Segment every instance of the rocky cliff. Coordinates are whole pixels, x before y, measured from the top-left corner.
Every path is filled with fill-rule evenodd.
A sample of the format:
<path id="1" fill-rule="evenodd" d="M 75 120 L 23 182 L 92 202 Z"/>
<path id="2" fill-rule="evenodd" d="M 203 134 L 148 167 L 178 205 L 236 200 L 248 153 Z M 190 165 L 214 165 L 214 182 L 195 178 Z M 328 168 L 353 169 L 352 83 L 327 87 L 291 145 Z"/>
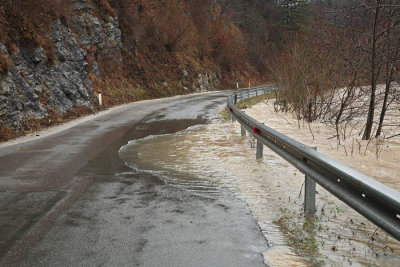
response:
<path id="1" fill-rule="evenodd" d="M 272 53 L 274 45 L 266 41 L 270 39 L 266 30 L 272 17 L 267 15 L 271 10 L 267 2 L 260 0 L 221 1 L 175 0 L 59 0 L 55 1 L 37 0 L 0 0 L 0 140 L 8 139 L 27 132 L 112 105 L 143 99 L 210 90 L 232 87 L 238 82 L 244 87 L 250 75 L 253 81 L 263 79 L 262 73 L 267 70 L 265 57 Z M 98 106 L 97 96 L 101 91 L 104 105 Z M 248 11 L 252 13 L 252 20 L 246 15 Z"/>
<path id="2" fill-rule="evenodd" d="M 123 61 L 122 52 L 124 45 L 121 39 L 121 31 L 117 16 L 96 12 L 95 7 L 89 0 L 72 0 L 72 7 L 73 15 L 67 20 L 62 17 L 49 24 L 46 38 L 51 42 L 51 56 L 40 46 L 29 46 L 22 44 L 14 43 L 11 49 L 7 49 L 4 43 L 0 43 L 0 51 L 2 71 L 0 78 L 0 125 L 3 130 L 1 139 L 7 138 L 5 129 L 17 132 L 28 130 L 35 125 L 26 122 L 38 121 L 40 125 L 49 118 L 50 124 L 55 114 L 59 116 L 77 109 L 83 112 L 95 111 L 98 106 L 95 91 L 102 89 L 94 87 L 94 81 L 101 83 L 108 74 L 101 71 L 99 67 L 100 62 L 112 62 L 114 71 L 123 68 Z M 180 86 L 182 92 L 213 90 L 219 86 L 219 79 L 216 73 L 198 73 L 187 70 L 182 70 L 181 77 L 177 84 L 170 85 L 165 81 L 154 84 L 155 87 L 166 88 L 173 86 Z M 122 98 L 120 102 L 126 102 Z"/>
<path id="3" fill-rule="evenodd" d="M 73 9 L 80 12 L 69 21 L 70 25 L 61 19 L 49 27 L 48 37 L 54 48 L 54 58 L 49 58 L 42 47 L 29 47 L 22 45 L 15 45 L 11 53 L 6 49 L 5 45 L 0 43 L 0 51 L 3 57 L 12 62 L 11 66 L 7 74 L 0 76 L 0 114 L 3 124 L 8 124 L 17 130 L 25 119 L 39 119 L 49 116 L 49 112 L 64 113 L 69 110 L 83 106 L 92 110 L 96 101 L 92 82 L 89 76 L 90 71 L 102 79 L 96 60 L 89 64 L 90 59 L 100 53 L 111 55 L 118 61 L 122 61 L 121 50 L 123 46 L 117 18 L 109 16 L 100 19 L 92 14 L 93 6 L 85 1 L 74 1 Z"/>

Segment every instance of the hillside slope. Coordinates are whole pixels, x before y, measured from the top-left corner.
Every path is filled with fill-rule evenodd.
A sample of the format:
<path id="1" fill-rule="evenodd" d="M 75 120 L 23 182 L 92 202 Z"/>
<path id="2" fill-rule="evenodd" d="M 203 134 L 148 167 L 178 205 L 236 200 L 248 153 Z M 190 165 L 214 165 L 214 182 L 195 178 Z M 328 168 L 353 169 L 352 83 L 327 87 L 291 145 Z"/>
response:
<path id="1" fill-rule="evenodd" d="M 254 0 L 250 1 L 142 0 L 70 0 L 46 1 L 42 0 L 22 1 L 0 0 L 0 140 L 5 140 L 50 124 L 61 122 L 65 119 L 93 112 L 103 107 L 98 107 L 96 95 L 101 92 L 106 106 L 143 99 L 231 87 L 239 81 L 242 87 L 247 85 L 247 80 L 251 75 L 254 81 L 260 80 L 267 71 L 264 59 L 272 49 L 268 39 L 268 22 L 271 18 L 272 10 L 267 1 Z M 251 22 L 247 16 L 247 12 L 253 12 Z"/>

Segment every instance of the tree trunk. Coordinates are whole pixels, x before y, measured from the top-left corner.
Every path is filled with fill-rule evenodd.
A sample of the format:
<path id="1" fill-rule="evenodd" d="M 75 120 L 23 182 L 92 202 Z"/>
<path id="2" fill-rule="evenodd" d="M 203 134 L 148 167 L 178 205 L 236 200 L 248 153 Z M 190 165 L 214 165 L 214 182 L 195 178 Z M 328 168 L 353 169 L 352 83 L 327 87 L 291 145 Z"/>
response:
<path id="1" fill-rule="evenodd" d="M 390 88 L 392 83 L 393 77 L 395 70 L 395 66 L 394 62 L 396 62 L 398 58 L 398 54 L 400 49 L 400 39 L 399 39 L 396 46 L 395 50 L 395 54 L 393 58 L 392 62 L 390 62 L 390 57 L 387 58 L 388 62 L 387 61 L 386 74 L 386 82 L 384 100 L 383 105 L 381 111 L 378 128 L 375 137 L 377 137 L 381 135 L 384 120 L 385 116 L 388 106 L 387 101 L 388 103 L 388 97 L 390 92 Z M 388 46 L 387 51 L 389 55 L 390 52 L 390 40 L 388 40 Z M 388 33 L 390 36 L 390 31 Z M 392 66 L 389 65 L 392 64 Z"/>
<path id="2" fill-rule="evenodd" d="M 339 124 L 345 108 L 347 107 L 348 103 L 349 100 L 352 94 L 353 88 L 353 86 L 347 88 L 346 96 L 345 96 L 344 100 L 341 101 L 341 105 L 338 113 L 335 120 L 335 126 L 337 135 L 337 139 L 340 145 Z M 354 77 L 354 81 L 355 83 L 355 79 Z"/>
<path id="3" fill-rule="evenodd" d="M 375 107 L 376 91 L 376 87 L 377 87 L 375 79 L 373 79 L 371 87 L 370 103 L 369 104 L 367 120 L 362 140 L 369 140 L 371 137 L 373 122 Z"/>
<path id="4" fill-rule="evenodd" d="M 377 1 L 375 9 L 375 14 L 373 23 L 372 42 L 371 65 L 371 90 L 370 101 L 368 111 L 367 121 L 365 126 L 365 130 L 363 136 L 363 140 L 368 140 L 371 138 L 373 122 L 375 108 L 375 104 L 376 92 L 377 82 L 380 70 L 377 66 L 377 53 L 376 48 L 377 44 L 377 29 L 378 19 L 380 11 L 381 1 Z"/>
<path id="5" fill-rule="evenodd" d="M 387 101 L 389 93 L 390 88 L 390 84 L 386 84 L 384 99 L 383 105 L 382 107 L 380 116 L 379 121 L 378 128 L 375 137 L 376 137 L 380 136 L 382 129 L 384 119 L 387 108 Z"/>

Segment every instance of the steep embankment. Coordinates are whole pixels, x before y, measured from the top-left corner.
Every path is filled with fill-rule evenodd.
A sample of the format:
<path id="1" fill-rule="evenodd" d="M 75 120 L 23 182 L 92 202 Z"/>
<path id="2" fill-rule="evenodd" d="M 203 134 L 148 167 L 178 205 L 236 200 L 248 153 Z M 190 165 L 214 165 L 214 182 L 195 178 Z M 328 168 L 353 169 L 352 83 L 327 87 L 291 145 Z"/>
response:
<path id="1" fill-rule="evenodd" d="M 12 60 L 12 64 L 7 74 L 1 78 L 1 114 L 4 120 L 14 128 L 18 128 L 26 118 L 44 118 L 54 113 L 64 113 L 76 107 L 86 107 L 90 110 L 94 108 L 95 99 L 93 85 L 88 73 L 93 73 L 101 78 L 97 63 L 89 64 L 90 55 L 86 51 L 93 49 L 111 54 L 118 60 L 122 60 L 121 55 L 122 44 L 118 21 L 112 17 L 108 17 L 108 21 L 103 21 L 89 13 L 93 6 L 77 3 L 74 8 L 82 13 L 78 16 L 74 16 L 71 21 L 73 28 L 58 20 L 51 24 L 47 35 L 48 40 L 54 47 L 52 58 L 46 53 L 43 47 L 31 47 L 24 45 L 14 45 L 10 54 L 4 45 L 0 43 L 0 50 L 3 56 Z"/>
<path id="2" fill-rule="evenodd" d="M 75 113 L 87 113 L 93 111 L 96 107 L 96 102 L 93 84 L 88 74 L 93 73 L 100 79 L 102 78 L 96 61 L 89 65 L 91 55 L 87 52 L 91 49 L 113 55 L 116 59 L 122 61 L 121 50 L 123 46 L 121 40 L 121 33 L 117 19 L 110 16 L 105 20 L 101 20 L 92 14 L 93 6 L 83 1 L 74 1 L 73 10 L 78 14 L 69 18 L 68 25 L 65 18 L 55 19 L 47 28 L 42 44 L 32 44 L 19 38 L 12 43 L 8 40 L 7 48 L 4 39 L 0 46 L 0 53 L 3 63 L 0 81 L 0 113 L 2 126 L 1 139 L 6 139 L 24 131 L 47 124 L 52 124 Z"/>
<path id="3" fill-rule="evenodd" d="M 101 108 L 97 103 L 97 93 L 102 92 L 105 107 L 136 100 L 199 91 L 215 90 L 223 86 L 232 86 L 232 81 L 242 81 L 242 86 L 250 75 L 256 78 L 262 77 L 259 57 L 254 57 L 254 62 L 247 61 L 245 57 L 254 51 L 245 46 L 245 40 L 251 34 L 259 36 L 238 19 L 227 16 L 227 7 L 232 9 L 244 6 L 219 5 L 214 2 L 192 0 L 183 2 L 175 0 L 152 1 L 110 0 L 61 0 L 49 2 L 44 0 L 22 1 L 0 0 L 0 141 L 70 118 L 93 112 Z M 262 49 L 258 45 L 257 52 L 266 51 L 267 45 Z M 248 8 L 253 7 L 246 2 Z"/>

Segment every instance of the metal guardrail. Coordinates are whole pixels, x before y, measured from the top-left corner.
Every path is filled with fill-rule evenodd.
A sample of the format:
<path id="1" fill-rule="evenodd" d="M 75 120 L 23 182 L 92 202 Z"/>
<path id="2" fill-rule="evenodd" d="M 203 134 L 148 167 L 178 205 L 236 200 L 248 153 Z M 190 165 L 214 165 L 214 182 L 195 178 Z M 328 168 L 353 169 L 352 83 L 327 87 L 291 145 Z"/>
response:
<path id="1" fill-rule="evenodd" d="M 232 120 L 236 120 L 242 125 L 242 136 L 246 129 L 257 139 L 257 158 L 262 157 L 262 149 L 264 144 L 282 157 L 303 173 L 306 175 L 306 188 L 313 188 L 312 184 L 313 182 L 315 191 L 315 182 L 375 224 L 400 241 L 400 192 L 393 189 L 377 181 L 318 152 L 314 149 L 309 147 L 255 120 L 236 107 L 236 103 L 250 97 L 262 94 L 271 93 L 277 90 L 272 86 L 262 86 L 238 91 L 228 97 L 227 104 Z M 305 203 L 305 210 L 308 212 L 315 210 L 315 195 L 310 199 L 310 192 L 306 192 Z"/>

